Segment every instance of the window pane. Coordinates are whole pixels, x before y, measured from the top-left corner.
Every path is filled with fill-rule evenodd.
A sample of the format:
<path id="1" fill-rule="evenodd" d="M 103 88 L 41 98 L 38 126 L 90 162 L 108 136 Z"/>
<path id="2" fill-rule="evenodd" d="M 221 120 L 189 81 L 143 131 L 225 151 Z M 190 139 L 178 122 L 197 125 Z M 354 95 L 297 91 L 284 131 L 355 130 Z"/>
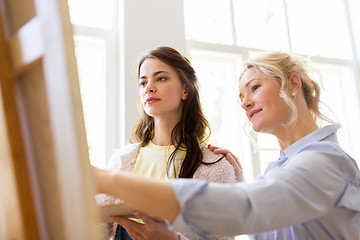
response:
<path id="1" fill-rule="evenodd" d="M 77 25 L 91 27 L 108 29 L 112 29 L 113 9 L 113 0 L 100 0 L 102 1 L 94 0 L 68 0 L 71 23 Z"/>
<path id="2" fill-rule="evenodd" d="M 360 136 L 360 110 L 358 106 L 359 101 L 355 86 L 355 81 L 353 71 L 350 67 L 341 66 L 326 64 L 317 64 L 315 67 L 321 71 L 323 82 L 323 88 L 321 101 L 325 103 L 329 107 L 333 114 L 325 108 L 321 109 L 326 115 L 331 117 L 336 122 L 341 123 L 343 129 L 338 132 L 338 139 L 341 146 L 355 159 L 360 159 L 360 150 L 358 146 L 358 136 Z"/>
<path id="3" fill-rule="evenodd" d="M 262 174 L 265 172 L 266 168 L 270 162 L 278 160 L 280 155 L 280 148 L 276 137 L 270 134 L 261 133 L 257 133 L 256 135 L 257 145 L 259 153 L 259 158 L 260 164 L 259 162 L 260 169 L 259 167 L 259 172 L 254 174 Z"/>
<path id="4" fill-rule="evenodd" d="M 105 129 L 105 108 L 106 100 L 105 96 L 106 86 L 106 44 L 104 40 L 99 38 L 85 37 L 76 35 L 74 36 L 75 44 L 75 50 L 78 67 L 79 80 L 84 113 L 85 123 L 91 163 L 99 167 L 103 167 L 105 156 Z"/>
<path id="5" fill-rule="evenodd" d="M 260 148 L 268 149 L 272 148 L 273 149 L 279 149 L 279 145 L 276 137 L 270 134 L 260 133 L 258 133 L 257 136 L 257 144 L 258 144 Z"/>
<path id="6" fill-rule="evenodd" d="M 351 16 L 352 30 L 354 31 L 355 43 L 357 43 L 356 49 L 357 48 L 358 61 L 360 61 L 360 16 L 358 12 L 359 12 L 360 8 L 360 1 L 358 0 L 349 0 L 349 8 Z"/>
<path id="7" fill-rule="evenodd" d="M 304 0 L 300 1 L 296 0 L 287 0 L 288 15 L 293 51 L 302 54 L 329 57 L 350 59 L 352 58 L 350 41 L 349 38 L 348 26 L 346 22 L 346 18 L 343 0 L 319 0 L 315 1 L 311 0 Z"/>
<path id="8" fill-rule="evenodd" d="M 253 179 L 252 163 L 251 159 L 250 144 L 248 137 L 244 134 L 243 123 L 245 118 L 242 113 L 241 107 L 238 100 L 238 79 L 241 63 L 241 56 L 230 54 L 219 53 L 211 51 L 192 50 L 191 53 L 191 61 L 196 71 L 199 81 L 200 97 L 203 110 L 211 126 L 211 143 L 224 148 L 230 149 L 237 156 L 239 156 L 244 168 L 245 177 L 248 181 Z"/>
<path id="9" fill-rule="evenodd" d="M 199 81 L 200 97 L 203 109 L 212 126 L 213 131 L 212 136 L 217 145 L 225 135 L 221 133 L 229 132 L 227 133 L 236 132 L 234 129 L 228 129 L 235 125 L 240 126 L 239 122 L 240 105 L 237 99 L 238 99 L 237 72 L 236 58 L 222 54 L 222 56 L 214 53 L 209 54 L 203 51 L 193 51 L 191 54 L 192 64 L 196 70 Z M 233 117 L 229 118 L 224 117 L 231 111 Z"/>
<path id="10" fill-rule="evenodd" d="M 232 28 L 231 21 L 231 16 L 230 12 L 229 1 L 217 0 L 184 0 L 185 27 L 186 31 L 186 38 L 192 40 L 204 42 L 218 43 L 225 44 L 233 44 Z"/>
<path id="11" fill-rule="evenodd" d="M 281 0 L 234 0 L 234 12 L 237 41 L 237 45 L 245 47 L 250 47 L 264 49 L 288 50 L 288 39 L 283 5 Z"/>

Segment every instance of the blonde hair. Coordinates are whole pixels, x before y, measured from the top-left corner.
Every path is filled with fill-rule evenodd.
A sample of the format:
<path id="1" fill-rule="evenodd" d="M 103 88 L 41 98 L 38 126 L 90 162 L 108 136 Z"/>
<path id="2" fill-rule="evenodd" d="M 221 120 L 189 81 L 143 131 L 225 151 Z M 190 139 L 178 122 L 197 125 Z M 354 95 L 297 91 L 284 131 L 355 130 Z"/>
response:
<path id="1" fill-rule="evenodd" d="M 293 98 L 289 95 L 291 88 L 291 83 L 289 79 L 294 72 L 299 75 L 302 82 L 302 91 L 307 105 L 314 119 L 317 121 L 323 120 L 332 123 L 332 120 L 321 113 L 320 108 L 320 87 L 318 83 L 309 77 L 309 71 L 310 67 L 307 60 L 299 56 L 291 55 L 284 52 L 275 51 L 273 52 L 266 52 L 246 61 L 245 64 L 245 69 L 240 76 L 240 80 L 246 70 L 250 68 L 254 68 L 259 71 L 278 80 L 281 85 L 280 92 L 280 97 L 282 97 L 292 111 L 291 117 L 287 125 L 294 123 L 297 119 L 297 109 Z"/>

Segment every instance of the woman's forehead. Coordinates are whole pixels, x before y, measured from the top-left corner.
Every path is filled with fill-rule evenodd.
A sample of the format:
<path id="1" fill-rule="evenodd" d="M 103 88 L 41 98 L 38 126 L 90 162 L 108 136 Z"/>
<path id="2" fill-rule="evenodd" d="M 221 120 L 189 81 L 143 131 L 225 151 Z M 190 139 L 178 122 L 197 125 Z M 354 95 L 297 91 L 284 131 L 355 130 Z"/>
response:
<path id="1" fill-rule="evenodd" d="M 245 70 L 241 76 L 239 80 L 239 85 L 240 87 L 248 84 L 252 79 L 257 78 L 262 75 L 261 71 L 259 71 L 253 67 L 250 68 Z"/>
<path id="2" fill-rule="evenodd" d="M 151 74 L 155 72 L 165 71 L 169 73 L 170 74 L 175 74 L 176 72 L 174 68 L 173 67 L 157 58 L 149 58 L 145 60 L 140 67 L 139 72 L 139 77 L 142 77 L 140 76 Z"/>

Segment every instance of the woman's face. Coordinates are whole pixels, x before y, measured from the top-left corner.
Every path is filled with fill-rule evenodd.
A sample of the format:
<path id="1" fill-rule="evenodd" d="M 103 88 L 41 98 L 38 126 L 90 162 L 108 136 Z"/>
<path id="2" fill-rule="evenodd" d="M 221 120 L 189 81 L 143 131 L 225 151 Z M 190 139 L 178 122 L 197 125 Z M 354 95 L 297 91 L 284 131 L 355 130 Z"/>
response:
<path id="1" fill-rule="evenodd" d="M 187 95 L 185 84 L 182 83 L 176 71 L 170 66 L 155 58 L 148 58 L 142 64 L 139 73 L 139 97 L 145 112 L 150 116 L 157 118 L 164 117 L 180 119 L 182 112 L 182 100 L 185 100 Z"/>
<path id="2" fill-rule="evenodd" d="M 290 117 L 291 112 L 289 107 L 286 103 L 283 98 L 280 97 L 280 85 L 279 81 L 265 74 L 253 67 L 245 71 L 240 80 L 239 85 L 239 95 L 241 102 L 241 106 L 246 112 L 248 118 L 252 124 L 253 128 L 256 132 L 260 132 L 274 134 L 282 128 L 282 124 L 287 123 Z"/>

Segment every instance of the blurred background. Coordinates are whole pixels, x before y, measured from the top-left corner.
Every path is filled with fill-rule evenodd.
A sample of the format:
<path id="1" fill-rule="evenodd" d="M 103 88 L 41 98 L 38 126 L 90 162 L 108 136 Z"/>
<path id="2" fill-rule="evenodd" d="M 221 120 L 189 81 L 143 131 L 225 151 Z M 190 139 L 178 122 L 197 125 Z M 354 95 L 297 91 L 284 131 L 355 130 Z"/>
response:
<path id="1" fill-rule="evenodd" d="M 73 25 L 75 46 L 90 156 L 92 163 L 103 168 L 114 151 L 128 142 L 132 126 L 139 117 L 136 106 L 138 92 L 137 87 L 136 70 L 138 58 L 147 51 L 162 45 L 168 45 L 176 48 L 189 57 L 198 75 L 203 109 L 211 124 L 212 132 L 211 143 L 231 150 L 239 157 L 244 167 L 246 180 L 250 182 L 263 171 L 269 161 L 277 160 L 279 151 L 276 139 L 268 135 L 250 133 L 254 139 L 252 143 L 244 132 L 245 117 L 239 105 L 237 84 L 243 61 L 257 53 L 268 50 L 279 50 L 296 53 L 309 59 L 314 67 L 313 78 L 322 84 L 322 100 L 328 107 L 323 108 L 324 112 L 336 122 L 341 123 L 343 127 L 338 136 L 340 144 L 354 158 L 360 163 L 360 150 L 359 146 L 360 124 L 360 14 L 360 1 L 355 0 L 165 0 L 68 0 L 71 19 Z"/>

